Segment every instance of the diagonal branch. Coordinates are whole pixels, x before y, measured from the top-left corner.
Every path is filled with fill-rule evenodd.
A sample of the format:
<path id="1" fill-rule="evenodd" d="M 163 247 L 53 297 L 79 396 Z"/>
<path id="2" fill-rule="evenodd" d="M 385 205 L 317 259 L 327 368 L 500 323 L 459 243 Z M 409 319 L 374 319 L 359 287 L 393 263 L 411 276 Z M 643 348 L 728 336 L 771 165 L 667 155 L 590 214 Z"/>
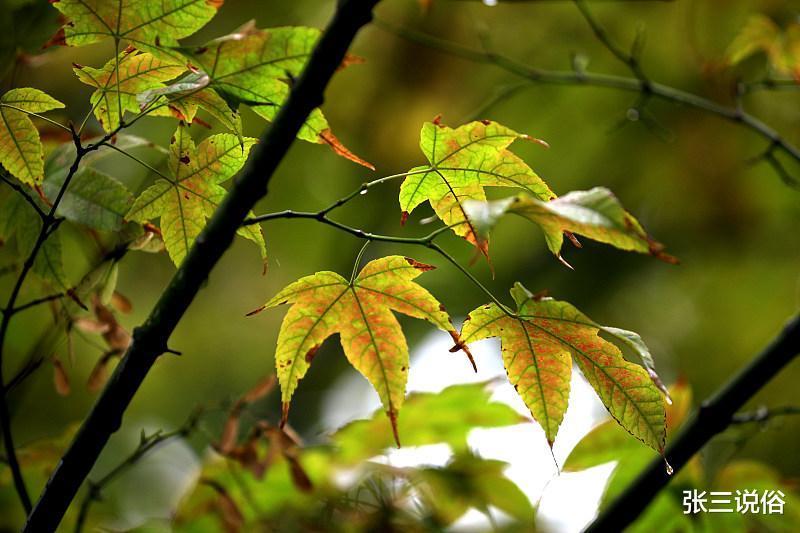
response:
<path id="1" fill-rule="evenodd" d="M 550 70 L 531 67 L 507 56 L 490 50 L 477 50 L 467 46 L 380 20 L 376 20 L 375 25 L 404 39 L 471 62 L 495 66 L 520 78 L 528 80 L 533 84 L 542 84 L 601 87 L 642 94 L 676 104 L 694 108 L 717 116 L 723 119 L 743 126 L 767 141 L 773 153 L 777 151 L 784 153 L 796 162 L 800 164 L 800 148 L 791 143 L 773 128 L 755 116 L 740 108 L 727 106 L 693 93 L 647 79 L 635 77 L 590 72 L 583 70 Z M 798 180 L 782 169 L 781 179 L 790 183 Z"/>
<path id="2" fill-rule="evenodd" d="M 238 229 L 256 202 L 267 194 L 268 183 L 310 113 L 322 104 L 324 91 L 360 28 L 370 22 L 373 8 L 379 0 L 340 0 L 333 18 L 317 44 L 308 62 L 274 121 L 255 150 L 247 166 L 192 247 L 143 325 L 134 330 L 132 343 L 67 451 L 62 458 L 28 519 L 24 532 L 35 533 L 54 531 L 110 437 L 121 426 L 123 414 L 157 358 L 167 350 L 167 341 L 215 265 L 230 245 Z"/>
<path id="3" fill-rule="evenodd" d="M 736 422 L 736 412 L 765 385 L 800 353 L 800 316 L 795 316 L 769 346 L 717 392 L 712 398 L 704 402 L 692 420 L 666 450 L 665 457 L 676 473 L 712 438 L 726 429 L 732 422 Z M 588 528 L 586 532 L 622 531 L 637 518 L 659 492 L 670 482 L 671 475 L 666 472 L 663 460 L 659 459 L 652 462 Z"/>

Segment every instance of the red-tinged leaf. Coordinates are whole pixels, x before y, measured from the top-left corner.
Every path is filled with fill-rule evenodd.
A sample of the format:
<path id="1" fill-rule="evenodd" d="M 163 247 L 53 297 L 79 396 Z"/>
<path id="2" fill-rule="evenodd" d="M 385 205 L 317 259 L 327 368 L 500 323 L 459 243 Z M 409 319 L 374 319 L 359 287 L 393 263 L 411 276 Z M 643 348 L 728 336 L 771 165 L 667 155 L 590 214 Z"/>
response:
<path id="1" fill-rule="evenodd" d="M 329 128 L 320 132 L 319 136 L 322 141 L 330 146 L 334 152 L 341 156 L 367 168 L 374 171 L 375 169 L 374 165 L 362 159 L 353 153 L 345 146 L 341 142 L 332 132 Z"/>
<path id="2" fill-rule="evenodd" d="M 618 347 L 598 335 L 602 328 L 568 303 L 534 295 L 518 283 L 511 292 L 517 305 L 517 312 L 509 313 L 492 303 L 472 311 L 462 329 L 461 338 L 466 343 L 489 337 L 500 337 L 503 357 L 509 379 L 545 431 L 548 441 L 552 446 L 567 406 L 572 361 L 575 361 L 610 413 L 628 432 L 659 452 L 663 452 L 665 436 L 665 398 L 653 382 L 645 369 L 624 359 Z"/>
<path id="3" fill-rule="evenodd" d="M 464 202 L 470 200 L 486 201 L 484 187 L 497 186 L 523 189 L 537 198 L 547 200 L 556 197 L 545 182 L 520 158 L 507 149 L 516 139 L 531 139 L 499 124 L 488 121 L 476 121 L 452 129 L 435 120 L 422 126 L 420 147 L 428 161 L 428 165 L 415 167 L 405 179 L 401 187 L 399 196 L 401 209 L 409 213 L 422 203 L 428 201 L 437 216 L 457 234 L 473 244 L 488 258 L 488 240 L 480 237 L 471 219 L 464 208 Z"/>
<path id="4" fill-rule="evenodd" d="M 281 326 L 275 358 L 278 379 L 282 389 L 282 424 L 286 423 L 291 397 L 310 365 L 309 353 L 313 354 L 328 337 L 338 332 L 345 355 L 353 366 L 366 377 L 377 391 L 394 429 L 398 413 L 404 399 L 409 363 L 408 348 L 399 324 L 392 311 L 427 320 L 443 331 L 449 332 L 453 330 L 449 317 L 440 304 L 429 292 L 412 280 L 432 267 L 401 256 L 389 256 L 369 262 L 351 283 L 335 272 L 320 272 L 303 278 L 287 286 L 265 304 L 264 309 L 288 303 L 292 304 Z"/>

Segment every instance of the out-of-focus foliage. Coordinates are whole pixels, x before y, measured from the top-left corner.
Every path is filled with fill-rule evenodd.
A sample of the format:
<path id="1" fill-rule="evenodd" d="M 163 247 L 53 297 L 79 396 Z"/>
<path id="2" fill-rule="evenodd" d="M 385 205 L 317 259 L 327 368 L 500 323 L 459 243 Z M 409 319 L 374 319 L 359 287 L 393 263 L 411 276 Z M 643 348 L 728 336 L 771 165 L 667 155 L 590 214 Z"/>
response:
<path id="1" fill-rule="evenodd" d="M 800 522 L 800 495 L 793 480 L 783 478 L 775 469 L 761 462 L 737 459 L 730 462 L 717 471 L 709 468 L 702 455 L 697 455 L 689 462 L 664 491 L 660 493 L 631 527 L 631 531 L 644 532 L 657 530 L 710 532 L 719 531 L 792 531 Z M 600 506 L 601 511 L 618 496 L 653 459 L 639 448 L 630 445 L 629 439 L 612 423 L 604 422 L 585 436 L 572 451 L 563 467 L 565 471 L 579 471 L 610 462 L 617 463 L 603 494 Z M 676 434 L 687 417 L 693 404 L 691 388 L 681 380 L 669 389 L 674 402 L 666 408 L 670 439 Z M 784 504 L 783 513 L 741 512 L 736 507 L 735 499 L 746 491 L 756 490 L 759 497 L 769 492 L 782 491 Z M 733 509 L 732 513 L 685 512 L 684 502 L 685 490 L 705 493 L 707 503 L 712 499 L 711 491 L 730 492 L 731 505 L 722 507 Z M 718 498 L 726 498 L 723 493 Z"/>
<path id="2" fill-rule="evenodd" d="M 776 74 L 784 76 L 793 76 L 800 81 L 800 22 L 790 22 L 785 28 L 781 28 L 769 17 L 758 13 L 749 18 L 728 49 L 727 56 L 729 62 L 734 65 L 757 53 L 762 53 L 766 55 L 769 66 Z"/>

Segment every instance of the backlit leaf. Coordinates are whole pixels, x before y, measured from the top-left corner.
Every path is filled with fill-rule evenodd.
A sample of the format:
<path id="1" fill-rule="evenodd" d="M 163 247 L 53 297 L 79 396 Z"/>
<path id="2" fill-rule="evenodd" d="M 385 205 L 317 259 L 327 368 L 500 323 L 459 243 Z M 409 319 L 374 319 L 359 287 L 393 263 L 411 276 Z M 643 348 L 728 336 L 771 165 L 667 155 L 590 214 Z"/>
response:
<path id="1" fill-rule="evenodd" d="M 484 254 L 488 254 L 488 241 L 479 238 L 470 218 L 463 207 L 466 200 L 486 201 L 484 187 L 493 186 L 520 188 L 543 200 L 548 200 L 556 196 L 540 177 L 520 158 L 507 149 L 517 139 L 532 139 L 494 122 L 486 121 L 475 121 L 453 129 L 436 122 L 424 124 L 421 131 L 420 148 L 428 160 L 428 165 L 414 168 L 401 186 L 399 198 L 404 218 L 423 202 L 429 202 L 438 217 L 447 224 L 453 226 L 453 231 L 481 249 Z"/>
<path id="2" fill-rule="evenodd" d="M 283 27 L 267 29 L 257 29 L 252 21 L 234 32 L 189 51 L 191 58 L 210 79 L 210 86 L 221 93 L 234 104 L 244 103 L 265 119 L 272 121 L 289 94 L 292 79 L 299 76 L 318 40 L 321 32 L 315 28 L 301 27 Z M 314 109 L 298 133 L 298 138 L 312 143 L 327 144 L 339 155 L 370 168 L 372 165 L 353 154 L 333 135 L 327 121 L 319 109 Z"/>
<path id="3" fill-rule="evenodd" d="M 427 498 L 431 503 L 438 518 L 445 524 L 450 524 L 455 521 L 472 507 L 486 513 L 490 504 L 508 514 L 524 524 L 533 525 L 534 511 L 529 499 L 521 489 L 504 474 L 509 465 L 502 461 L 482 458 L 466 453 L 455 456 L 444 468 L 421 468 L 414 477 L 421 482 L 421 490 L 430 491 Z"/>
<path id="4" fill-rule="evenodd" d="M 392 311 L 427 320 L 440 329 L 456 335 L 447 314 L 436 299 L 425 289 L 412 280 L 433 267 L 402 256 L 389 256 L 369 262 L 351 283 L 335 272 L 323 271 L 303 278 L 287 286 L 266 303 L 261 309 L 288 303 L 292 304 L 284 319 L 280 330 L 275 358 L 277 373 L 282 392 L 284 422 L 288 413 L 289 403 L 299 381 L 307 372 L 314 355 L 326 338 L 338 333 L 346 357 L 355 368 L 368 379 L 376 390 L 391 421 L 397 441 L 397 416 L 404 399 L 409 363 L 408 347 L 400 326 Z"/>
<path id="5" fill-rule="evenodd" d="M 28 113 L 40 113 L 64 107 L 62 103 L 54 99 L 38 89 L 22 88 L 9 90 L 0 99 L 0 162 L 11 174 L 24 183 L 31 185 L 42 183 L 44 169 L 43 150 L 39 134 Z"/>
<path id="6" fill-rule="evenodd" d="M 659 452 L 663 451 L 665 435 L 665 400 L 645 369 L 624 359 L 618 347 L 598 336 L 601 327 L 568 303 L 533 296 L 518 282 L 511 292 L 517 306 L 516 312 L 508 313 L 494 304 L 485 305 L 470 313 L 462 328 L 461 341 L 467 343 L 490 337 L 499 337 L 505 366 L 510 380 L 536 420 L 542 425 L 551 447 L 567 407 L 572 361 L 576 363 L 611 414 L 628 432 Z"/>
<path id="7" fill-rule="evenodd" d="M 100 69 L 84 66 L 76 65 L 74 70 L 80 81 L 95 88 L 90 98 L 96 118 L 106 131 L 112 131 L 120 125 L 121 117 L 126 111 L 136 113 L 141 109 L 136 96 L 144 92 L 165 87 L 163 82 L 174 79 L 186 70 L 185 66 L 179 63 L 160 59 L 149 53 L 139 53 L 135 50 L 129 49 L 119 54 L 118 59 L 111 59 Z M 153 115 L 170 115 L 168 107 L 160 107 L 152 112 Z"/>
<path id="8" fill-rule="evenodd" d="M 606 243 L 623 250 L 650 254 L 667 262 L 674 263 L 676 259 L 663 252 L 663 245 L 652 239 L 633 216 L 625 210 L 614 194 L 606 188 L 598 187 L 585 191 L 574 191 L 552 201 L 544 201 L 525 195 L 489 202 L 465 201 L 465 211 L 472 221 L 480 239 L 487 239 L 489 231 L 503 215 L 510 213 L 518 215 L 535 223 L 543 230 L 548 248 L 559 260 L 565 233 L 578 234 L 599 242 Z"/>
<path id="9" fill-rule="evenodd" d="M 491 391 L 484 382 L 451 386 L 436 394 L 416 392 L 409 395 L 403 407 L 403 416 L 398 419 L 398 429 L 406 446 L 421 446 L 445 442 L 456 452 L 466 452 L 468 448 L 467 436 L 475 428 L 488 428 L 508 426 L 523 422 L 524 418 L 506 404 L 490 401 Z M 392 440 L 382 428 L 385 422 L 381 413 L 375 413 L 371 419 L 355 421 L 339 429 L 331 438 L 337 446 L 338 459 L 346 464 L 356 463 L 378 455 L 392 445 Z"/>
<path id="10" fill-rule="evenodd" d="M 72 46 L 81 46 L 91 44 L 109 38 L 125 41 L 139 48 L 160 48 L 161 53 L 167 53 L 163 47 L 176 46 L 179 39 L 190 36 L 201 28 L 213 18 L 224 0 L 119 0 L 115 2 L 108 0 L 57 0 L 51 3 L 63 14 L 67 21 L 63 28 L 63 43 Z"/>
<path id="11" fill-rule="evenodd" d="M 252 138 L 244 138 L 242 145 L 236 135 L 220 134 L 207 137 L 196 148 L 186 126 L 180 125 L 173 137 L 170 146 L 169 173 L 157 179 L 155 183 L 141 193 L 127 214 L 125 219 L 138 222 L 146 222 L 160 217 L 160 226 L 167 250 L 175 265 L 180 264 L 191 246 L 226 193 L 221 184 L 232 177 L 244 164 L 250 149 L 257 140 Z M 253 225 L 240 230 L 239 234 L 257 244 L 263 256 L 267 253 L 259 226 Z"/>

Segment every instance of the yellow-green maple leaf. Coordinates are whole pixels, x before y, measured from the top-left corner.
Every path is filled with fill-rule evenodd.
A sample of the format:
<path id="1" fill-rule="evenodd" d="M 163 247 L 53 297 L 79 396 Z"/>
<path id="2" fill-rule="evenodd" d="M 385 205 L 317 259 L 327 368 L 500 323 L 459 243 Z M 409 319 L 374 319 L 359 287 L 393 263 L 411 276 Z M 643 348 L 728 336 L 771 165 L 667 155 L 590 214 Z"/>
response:
<path id="1" fill-rule="evenodd" d="M 16 178 L 29 185 L 37 185 L 42 182 L 44 170 L 44 153 L 39 134 L 28 113 L 40 113 L 64 107 L 65 105 L 39 90 L 31 88 L 11 89 L 0 97 L 0 163 Z"/>
<path id="2" fill-rule="evenodd" d="M 437 121 L 423 124 L 419 146 L 430 164 L 425 166 L 415 167 L 401 185 L 399 199 L 404 218 L 423 202 L 428 201 L 439 218 L 452 228 L 454 232 L 480 248 L 487 255 L 489 242 L 479 239 L 474 226 L 466 212 L 463 203 L 468 200 L 486 201 L 484 187 L 493 186 L 520 188 L 541 199 L 548 200 L 556 196 L 547 185 L 523 160 L 507 149 L 515 140 L 531 138 L 492 121 L 474 121 L 454 129 L 441 124 Z"/>
<path id="3" fill-rule="evenodd" d="M 552 201 L 543 201 L 525 194 L 514 197 L 488 202 L 482 202 L 470 200 L 464 202 L 465 211 L 472 222 L 480 241 L 488 240 L 488 233 L 504 214 L 516 214 L 538 225 L 544 233 L 546 243 L 550 251 L 566 265 L 560 254 L 565 234 L 577 234 L 599 242 L 609 244 L 619 249 L 650 254 L 666 262 L 675 263 L 675 258 L 663 252 L 664 246 L 649 236 L 637 219 L 627 212 L 613 193 L 606 188 L 597 187 L 586 191 L 573 191 Z"/>
<path id="4" fill-rule="evenodd" d="M 291 80 L 300 75 L 322 33 L 318 29 L 306 27 L 282 27 L 259 30 L 252 21 L 230 34 L 214 40 L 189 52 L 192 59 L 210 79 L 210 86 L 226 95 L 229 99 L 246 104 L 262 117 L 272 121 L 289 94 Z M 325 117 L 319 109 L 314 109 L 298 132 L 298 138 L 312 143 L 327 144 L 338 154 L 369 168 L 374 167 L 348 150 L 333 134 Z"/>
<path id="5" fill-rule="evenodd" d="M 509 314 L 494 303 L 472 310 L 462 328 L 461 341 L 467 343 L 490 337 L 500 337 L 504 363 L 510 381 L 544 430 L 551 447 L 567 407 L 572 363 L 576 363 L 612 416 L 631 434 L 659 452 L 663 452 L 665 436 L 665 398 L 645 368 L 624 359 L 618 347 L 597 335 L 602 328 L 570 304 L 548 298 L 535 298 L 521 284 L 516 284 L 511 293 L 517 305 L 516 312 Z"/>
<path id="6" fill-rule="evenodd" d="M 149 53 L 138 53 L 133 49 L 128 49 L 109 61 L 100 69 L 84 66 L 76 65 L 74 70 L 80 81 L 95 88 L 90 98 L 96 117 L 105 131 L 112 131 L 120 125 L 121 113 L 130 112 L 139 112 L 140 108 L 137 97 L 143 92 L 166 87 L 163 82 L 172 80 L 187 70 L 184 65 L 156 57 Z M 152 111 L 153 115 L 168 116 L 170 112 L 166 105 Z"/>
<path id="7" fill-rule="evenodd" d="M 170 146 L 169 175 L 164 175 L 140 194 L 126 216 L 130 221 L 144 222 L 160 217 L 160 226 L 167 251 L 175 264 L 180 264 L 196 238 L 205 226 L 206 221 L 212 214 L 227 192 L 221 184 L 233 176 L 244 165 L 251 147 L 258 141 L 253 138 L 246 137 L 241 140 L 233 134 L 218 134 L 205 138 L 196 148 L 186 126 L 180 125 L 173 137 Z M 239 234 L 257 244 L 264 257 L 266 253 L 264 242 L 260 227 L 253 225 L 240 229 Z"/>
<path id="8" fill-rule="evenodd" d="M 57 0 L 51 3 L 66 17 L 67 22 L 54 40 L 58 42 L 63 38 L 63 43 L 72 46 L 81 46 L 95 43 L 107 38 L 128 42 L 134 46 L 178 59 L 180 55 L 165 48 L 178 45 L 178 40 L 191 35 L 200 29 L 214 17 L 224 0 Z"/>
<path id="9" fill-rule="evenodd" d="M 261 309 L 269 308 L 288 303 L 292 304 L 283 321 L 279 334 L 275 356 L 277 373 L 282 392 L 284 423 L 293 393 L 310 366 L 312 358 L 326 338 L 338 333 L 346 358 L 375 388 L 390 419 L 397 441 L 396 427 L 398 412 L 404 400 L 409 364 L 408 348 L 402 330 L 392 311 L 426 320 L 458 339 L 448 316 L 439 302 L 425 289 L 412 280 L 433 267 L 403 256 L 388 256 L 368 263 L 351 282 L 334 272 L 324 271 L 303 278 L 287 286 L 266 303 Z"/>

